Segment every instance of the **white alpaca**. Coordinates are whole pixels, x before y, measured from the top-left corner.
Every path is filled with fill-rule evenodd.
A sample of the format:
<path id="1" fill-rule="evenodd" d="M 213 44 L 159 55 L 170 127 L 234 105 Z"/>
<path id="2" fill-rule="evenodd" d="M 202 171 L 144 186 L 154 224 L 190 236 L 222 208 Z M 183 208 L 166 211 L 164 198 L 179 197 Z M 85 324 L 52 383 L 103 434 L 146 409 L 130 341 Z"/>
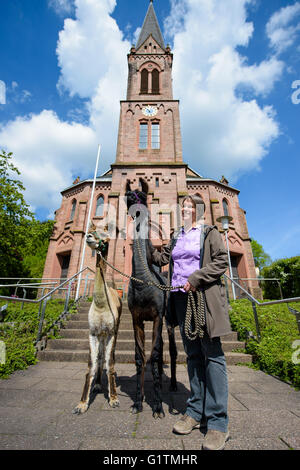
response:
<path id="1" fill-rule="evenodd" d="M 109 404 L 112 408 L 119 406 L 119 401 L 117 397 L 114 366 L 115 362 L 115 349 L 122 308 L 121 300 L 116 290 L 107 286 L 104 275 L 105 273 L 105 263 L 97 252 L 95 285 L 93 295 L 93 300 L 88 315 L 90 352 L 89 356 L 88 369 L 81 399 L 78 405 L 74 408 L 73 413 L 78 414 L 86 412 L 89 406 L 92 391 L 101 387 L 101 380 L 104 363 L 107 372 L 108 380 Z M 103 256 L 107 255 L 108 243 L 107 233 L 103 232 L 98 235 L 95 225 L 91 224 L 86 241 L 88 245 L 91 249 L 100 249 Z"/>

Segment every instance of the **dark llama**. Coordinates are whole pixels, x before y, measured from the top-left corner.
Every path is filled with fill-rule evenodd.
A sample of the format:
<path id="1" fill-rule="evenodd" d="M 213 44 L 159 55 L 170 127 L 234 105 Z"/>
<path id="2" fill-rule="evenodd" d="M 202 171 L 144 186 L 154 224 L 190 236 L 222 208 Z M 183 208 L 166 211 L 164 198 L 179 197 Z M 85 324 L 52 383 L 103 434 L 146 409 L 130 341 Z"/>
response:
<path id="1" fill-rule="evenodd" d="M 152 348 L 150 358 L 153 379 L 154 393 L 153 418 L 161 418 L 165 416 L 162 404 L 162 398 L 161 394 L 162 386 L 163 358 L 163 342 L 162 335 L 163 319 L 165 312 L 165 291 L 147 283 L 151 280 L 158 284 L 165 285 L 166 279 L 151 262 L 152 243 L 149 239 L 149 215 L 147 205 L 148 184 L 141 178 L 141 189 L 131 190 L 130 183 L 127 179 L 125 198 L 129 214 L 133 217 L 134 225 L 132 268 L 132 276 L 145 282 L 141 283 L 131 279 L 128 290 L 128 306 L 132 316 L 135 342 L 135 357 L 137 381 L 136 386 L 136 397 L 132 409 L 132 413 L 137 413 L 143 410 L 144 388 L 144 374 L 146 361 L 145 352 L 145 344 L 144 321 L 153 321 Z M 176 365 L 177 351 L 174 333 L 174 329 L 166 323 L 169 340 L 169 348 L 171 363 L 171 374 L 170 391 L 177 391 L 176 376 Z"/>

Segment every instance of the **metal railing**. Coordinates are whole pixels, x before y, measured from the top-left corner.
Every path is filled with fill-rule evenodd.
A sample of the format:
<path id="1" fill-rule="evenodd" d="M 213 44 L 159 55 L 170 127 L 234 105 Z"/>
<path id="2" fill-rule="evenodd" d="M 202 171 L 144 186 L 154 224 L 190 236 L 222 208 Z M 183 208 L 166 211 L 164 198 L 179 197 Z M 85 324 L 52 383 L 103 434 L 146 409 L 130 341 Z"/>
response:
<path id="1" fill-rule="evenodd" d="M 0 299 L 16 302 L 28 303 L 35 304 L 39 304 L 38 316 L 39 320 L 38 332 L 36 337 L 35 346 L 41 339 L 42 331 L 47 303 L 48 301 L 54 293 L 60 290 L 65 290 L 66 294 L 63 312 L 56 321 L 57 322 L 68 313 L 69 303 L 71 295 L 72 287 L 75 278 L 85 271 L 88 270 L 94 272 L 91 268 L 87 267 L 79 271 L 71 277 L 67 279 L 52 289 L 48 293 L 44 294 L 45 287 L 37 287 L 38 284 L 34 283 L 34 285 L 25 284 L 29 287 L 36 289 L 42 288 L 42 296 L 37 299 L 28 299 L 25 297 L 21 298 L 13 296 L 1 296 L 0 294 Z M 17 284 L 11 285 L 5 284 L 7 285 L 0 285 L 0 287 L 13 287 L 16 285 L 21 288 L 23 284 Z M 84 296 L 85 296 L 87 285 L 88 274 L 87 273 L 85 285 L 84 292 L 82 296 L 78 298 L 78 300 Z M 39 285 L 45 284 L 49 287 L 50 283 L 40 283 Z M 48 329 L 48 331 L 53 327 L 53 323 Z M 68 283 L 69 284 L 67 288 L 63 287 Z"/>
<path id="2" fill-rule="evenodd" d="M 260 283 L 265 281 L 272 282 L 272 281 L 277 283 L 279 290 L 281 299 L 283 299 L 283 296 L 281 284 L 281 280 L 277 278 L 266 278 L 260 277 L 252 278 L 248 278 L 232 277 L 233 280 L 236 280 L 236 282 L 241 281 L 243 281 L 243 284 L 247 284 L 246 283 L 245 281 L 257 281 L 259 285 Z M 248 291 L 249 293 L 249 290 Z"/>
<path id="3" fill-rule="evenodd" d="M 35 344 L 36 344 L 40 341 L 47 303 L 50 298 L 56 291 L 63 290 L 67 291 L 65 300 L 64 309 L 62 313 L 56 322 L 60 320 L 68 311 L 68 308 L 71 295 L 72 286 L 75 278 L 85 271 L 88 270 L 94 272 L 91 268 L 87 267 L 79 271 L 71 277 L 62 282 L 59 286 L 55 287 L 46 294 L 44 292 L 45 287 L 44 285 L 42 295 L 38 300 L 31 299 L 7 296 L 0 296 L 0 299 L 17 302 L 39 304 L 38 318 L 40 319 L 39 324 L 38 331 Z M 241 290 L 252 304 L 257 336 L 259 343 L 261 339 L 261 335 L 256 306 L 261 307 L 271 305 L 286 303 L 296 302 L 300 301 L 300 297 L 291 298 L 265 302 L 261 302 L 255 298 L 242 286 L 232 278 L 225 274 L 224 275 L 225 281 L 228 280 Z M 296 317 L 298 328 L 300 333 L 300 313 L 293 309 L 289 309 Z M 84 294 L 77 299 L 78 300 L 86 295 L 88 280 L 88 273 L 85 280 Z M 13 287 L 16 285 L 20 287 L 24 286 L 21 284 L 17 284 L 13 285 L 0 285 L 0 287 Z M 36 287 L 37 284 L 33 283 L 31 285 L 27 284 L 25 286 L 32 288 L 42 288 L 40 287 Z M 48 286 L 54 283 L 39 283 L 40 286 L 44 284 Z M 67 283 L 69 283 L 68 288 L 63 288 Z M 251 280 L 260 280 L 259 278 L 253 279 Z M 47 329 L 50 330 L 53 325 L 52 325 Z"/>
<path id="4" fill-rule="evenodd" d="M 249 292 L 238 283 L 233 278 L 231 279 L 228 275 L 224 274 L 225 279 L 229 280 L 233 284 L 241 289 L 252 304 L 253 313 L 256 327 L 257 338 L 260 343 L 261 338 L 261 334 L 260 329 L 256 306 L 263 307 L 265 306 L 285 303 L 297 302 L 300 301 L 300 297 L 290 298 L 277 300 L 273 301 L 261 302 L 253 297 Z M 295 310 L 293 313 L 296 315 L 296 319 L 298 327 L 300 334 L 300 319 L 295 312 L 300 313 Z M 259 281 L 259 278 L 256 279 Z"/>

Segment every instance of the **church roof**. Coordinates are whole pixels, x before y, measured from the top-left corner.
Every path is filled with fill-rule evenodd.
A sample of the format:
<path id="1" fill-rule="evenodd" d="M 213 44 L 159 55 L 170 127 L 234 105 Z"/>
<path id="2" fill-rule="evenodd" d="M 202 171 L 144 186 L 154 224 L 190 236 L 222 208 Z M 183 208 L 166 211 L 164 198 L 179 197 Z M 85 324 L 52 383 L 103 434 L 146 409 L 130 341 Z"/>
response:
<path id="1" fill-rule="evenodd" d="M 154 9 L 152 0 L 151 0 L 141 31 L 139 37 L 136 47 L 137 50 L 146 40 L 150 34 L 156 40 L 160 47 L 165 48 L 164 40 L 162 35 L 158 21 Z"/>

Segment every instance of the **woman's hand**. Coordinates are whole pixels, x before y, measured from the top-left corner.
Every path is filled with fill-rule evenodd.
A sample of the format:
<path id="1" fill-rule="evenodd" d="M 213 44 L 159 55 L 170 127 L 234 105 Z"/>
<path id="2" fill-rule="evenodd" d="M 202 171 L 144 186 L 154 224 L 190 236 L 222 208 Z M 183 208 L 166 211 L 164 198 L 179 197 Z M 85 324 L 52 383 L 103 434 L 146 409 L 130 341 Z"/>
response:
<path id="1" fill-rule="evenodd" d="M 197 291 L 196 290 L 196 288 L 194 287 L 187 281 L 185 285 L 184 284 L 184 289 L 187 293 L 188 292 L 191 290 L 193 292 Z"/>

